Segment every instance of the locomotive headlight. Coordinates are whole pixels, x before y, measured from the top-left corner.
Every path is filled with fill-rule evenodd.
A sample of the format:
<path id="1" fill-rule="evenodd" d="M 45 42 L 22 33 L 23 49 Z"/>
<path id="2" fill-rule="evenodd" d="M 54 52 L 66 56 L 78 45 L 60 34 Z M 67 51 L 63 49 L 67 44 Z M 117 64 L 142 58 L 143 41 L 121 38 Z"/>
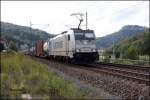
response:
<path id="1" fill-rule="evenodd" d="M 83 41 L 83 44 L 87 44 L 87 41 Z"/>
<path id="2" fill-rule="evenodd" d="M 76 52 L 80 52 L 80 49 L 76 49 Z"/>
<path id="3" fill-rule="evenodd" d="M 96 49 L 92 49 L 93 52 L 96 52 Z"/>

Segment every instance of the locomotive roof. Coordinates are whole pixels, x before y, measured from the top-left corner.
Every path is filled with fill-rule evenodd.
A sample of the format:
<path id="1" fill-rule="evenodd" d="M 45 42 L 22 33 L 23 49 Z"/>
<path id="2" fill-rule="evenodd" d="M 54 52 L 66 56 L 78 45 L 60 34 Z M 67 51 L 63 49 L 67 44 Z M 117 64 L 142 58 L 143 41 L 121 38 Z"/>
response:
<path id="1" fill-rule="evenodd" d="M 88 30 L 83 30 L 79 28 L 71 28 L 71 31 L 72 29 L 74 33 L 94 33 L 94 31 L 92 30 L 86 29 Z M 66 35 L 64 34 L 68 32 L 69 31 L 65 31 L 56 36 L 50 39 L 55 39 L 64 35 Z"/>
<path id="2" fill-rule="evenodd" d="M 82 33 L 80 32 L 85 33 L 94 33 L 94 31 L 92 30 L 86 29 L 88 30 L 84 30 L 76 28 L 74 28 L 70 29 L 74 31 L 74 33 Z"/>

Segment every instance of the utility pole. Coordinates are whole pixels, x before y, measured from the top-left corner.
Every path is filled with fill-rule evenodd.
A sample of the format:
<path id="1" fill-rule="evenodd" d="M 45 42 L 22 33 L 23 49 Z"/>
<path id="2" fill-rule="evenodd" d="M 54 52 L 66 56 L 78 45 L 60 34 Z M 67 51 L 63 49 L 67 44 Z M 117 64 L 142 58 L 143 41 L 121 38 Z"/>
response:
<path id="1" fill-rule="evenodd" d="M 32 34 L 31 30 L 32 28 L 32 24 L 30 20 L 30 31 Z"/>
<path id="2" fill-rule="evenodd" d="M 32 26 L 35 25 L 46 25 L 48 28 L 49 24 L 32 24 L 30 20 L 30 29 L 33 29 L 32 28 Z M 31 35 L 33 33 L 32 30 L 29 31 L 31 31 Z"/>
<path id="3" fill-rule="evenodd" d="M 88 15 L 86 11 L 86 31 L 88 28 Z"/>
<path id="4" fill-rule="evenodd" d="M 32 24 L 30 20 L 30 28 L 31 38 L 32 36 Z M 31 48 L 32 44 L 33 43 L 30 44 L 29 42 L 29 50 Z"/>
<path id="5" fill-rule="evenodd" d="M 114 35 L 113 37 L 113 58 L 115 58 L 115 53 L 114 42 Z"/>

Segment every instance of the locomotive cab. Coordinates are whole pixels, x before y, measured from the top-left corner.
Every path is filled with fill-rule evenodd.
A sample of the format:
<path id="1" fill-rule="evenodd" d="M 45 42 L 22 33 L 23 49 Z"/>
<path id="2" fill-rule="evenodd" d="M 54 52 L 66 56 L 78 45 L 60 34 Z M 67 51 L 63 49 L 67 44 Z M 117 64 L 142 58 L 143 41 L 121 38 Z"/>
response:
<path id="1" fill-rule="evenodd" d="M 76 62 L 93 62 L 97 60 L 98 60 L 99 57 L 98 54 L 95 43 L 95 38 L 96 38 L 93 30 L 88 30 L 76 29 L 72 29 L 74 38 L 73 41 L 74 39 L 74 45 L 75 43 L 74 48 L 74 50 L 73 57 Z"/>

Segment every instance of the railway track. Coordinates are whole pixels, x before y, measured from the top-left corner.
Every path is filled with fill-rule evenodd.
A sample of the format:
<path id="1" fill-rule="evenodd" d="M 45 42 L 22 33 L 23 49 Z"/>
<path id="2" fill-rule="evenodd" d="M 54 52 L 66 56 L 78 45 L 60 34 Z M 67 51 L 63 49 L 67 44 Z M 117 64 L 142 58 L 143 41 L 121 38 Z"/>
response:
<path id="1" fill-rule="evenodd" d="M 101 88 L 108 92 L 126 99 L 128 100 L 133 99 L 133 98 L 138 100 L 142 95 L 145 99 L 149 99 L 149 83 L 147 86 L 147 84 L 144 80 L 138 79 L 137 78 L 133 79 L 133 76 L 126 76 L 126 74 L 122 72 L 118 73 L 120 72 L 104 69 L 101 68 L 105 67 L 103 68 L 107 67 L 117 69 L 119 69 L 131 71 L 133 70 L 135 72 L 133 69 L 131 70 L 127 68 L 122 68 L 114 66 L 111 67 L 106 65 L 98 64 L 83 64 L 85 65 L 68 64 L 66 63 L 53 60 L 46 59 L 40 58 L 36 58 L 41 62 L 47 64 L 49 67 L 53 69 L 53 68 L 61 72 L 61 73 L 65 73 L 65 75 L 67 75 L 76 79 L 83 81 L 83 82 L 91 84 L 96 87 Z M 146 73 L 143 71 L 141 71 L 141 73 Z M 140 77 L 139 75 L 138 78 Z M 141 83 L 143 84 L 138 84 Z"/>
<path id="2" fill-rule="evenodd" d="M 98 73 L 102 73 L 115 76 L 116 77 L 124 78 L 125 79 L 140 83 L 140 84 L 144 84 L 149 85 L 150 83 L 150 72 L 148 67 L 134 66 L 128 65 L 130 66 L 126 65 L 118 64 L 107 63 L 109 64 L 103 63 L 95 63 L 93 64 L 78 64 L 80 65 L 76 64 L 66 64 L 68 65 L 71 67 L 76 67 L 87 70 L 92 71 Z M 61 63 L 65 64 L 67 63 L 60 62 L 58 63 Z"/>
<path id="3" fill-rule="evenodd" d="M 101 65 L 108 66 L 110 66 L 124 68 L 126 68 L 134 70 L 138 70 L 148 72 L 150 72 L 150 67 L 146 66 L 142 66 L 134 65 L 127 65 L 121 64 L 107 63 L 100 62 L 95 64 L 99 65 L 97 64 Z"/>
<path id="4" fill-rule="evenodd" d="M 141 68 L 142 69 L 138 68 L 138 71 L 136 70 L 135 69 L 134 65 L 132 69 L 131 65 L 130 68 L 128 65 L 126 68 L 126 65 L 122 67 L 123 66 L 119 65 L 115 66 L 115 64 L 108 65 L 106 64 L 97 63 L 95 64 L 84 64 L 84 66 L 89 66 L 84 68 L 87 70 L 93 71 L 99 73 L 103 73 L 111 75 L 118 77 L 121 77 L 135 82 L 135 81 L 141 84 L 144 84 L 149 85 L 150 83 L 150 73 L 148 72 L 142 71 L 145 70 L 147 71 L 148 70 L 149 70 L 147 67 Z M 139 72 L 137 72 L 140 70 L 143 70 Z M 145 69 L 147 68 L 147 70 Z"/>

